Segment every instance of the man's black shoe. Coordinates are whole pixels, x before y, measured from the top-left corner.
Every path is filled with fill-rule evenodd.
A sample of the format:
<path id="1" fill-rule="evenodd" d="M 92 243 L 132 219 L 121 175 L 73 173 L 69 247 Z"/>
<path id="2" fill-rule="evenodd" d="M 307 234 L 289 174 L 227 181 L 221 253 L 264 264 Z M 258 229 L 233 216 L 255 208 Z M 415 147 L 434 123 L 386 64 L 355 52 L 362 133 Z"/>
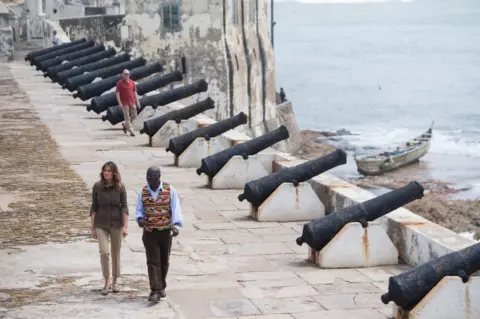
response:
<path id="1" fill-rule="evenodd" d="M 165 298 L 166 297 L 166 293 L 165 290 L 161 290 L 160 289 L 159 294 L 161 298 Z"/>
<path id="2" fill-rule="evenodd" d="M 155 303 L 159 302 L 161 297 L 160 298 L 160 293 L 156 292 L 152 293 L 151 293 L 148 299 L 149 302 L 153 302 Z"/>

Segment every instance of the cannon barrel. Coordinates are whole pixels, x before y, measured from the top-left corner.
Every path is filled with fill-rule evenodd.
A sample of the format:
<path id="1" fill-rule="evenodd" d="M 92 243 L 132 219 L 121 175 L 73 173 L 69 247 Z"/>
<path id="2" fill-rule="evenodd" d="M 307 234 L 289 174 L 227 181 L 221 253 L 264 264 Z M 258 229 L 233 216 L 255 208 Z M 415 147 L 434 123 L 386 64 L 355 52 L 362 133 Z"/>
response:
<path id="1" fill-rule="evenodd" d="M 347 155 L 342 149 L 338 149 L 335 151 L 330 153 L 325 156 L 314 159 L 296 166 L 282 169 L 275 173 L 268 175 L 256 180 L 246 183 L 244 187 L 244 193 L 238 196 L 239 201 L 247 200 L 252 204 L 258 207 L 283 183 L 291 183 L 295 184 L 306 181 L 335 167 L 346 164 L 347 160 Z"/>
<path id="2" fill-rule="evenodd" d="M 328 243 L 347 223 L 358 222 L 364 224 L 370 221 L 373 221 L 410 202 L 423 197 L 424 187 L 417 182 L 411 182 L 405 186 L 364 202 L 355 204 L 304 225 L 301 237 L 298 237 L 296 241 L 298 245 L 302 245 L 305 241 L 314 251 L 319 251 L 328 244 Z"/>
<path id="3" fill-rule="evenodd" d="M 98 96 L 116 86 L 117 82 L 121 79 L 122 75 L 120 72 L 119 74 L 109 77 L 97 82 L 88 84 L 78 87 L 77 92 L 72 96 L 75 98 L 79 97 L 83 101 L 84 101 L 93 97 Z M 130 71 L 130 79 L 133 81 L 147 77 L 155 73 L 163 71 L 163 65 L 157 62 L 152 64 L 141 67 L 136 68 Z"/>
<path id="4" fill-rule="evenodd" d="M 194 140 L 199 137 L 203 137 L 207 140 L 214 137 L 218 136 L 240 125 L 248 123 L 248 118 L 246 114 L 242 112 L 232 117 L 204 127 L 202 127 L 174 138 L 170 139 L 168 148 L 166 148 L 166 152 L 171 152 L 178 156 L 183 153 Z"/>
<path id="5" fill-rule="evenodd" d="M 236 145 L 232 147 L 202 159 L 201 161 L 201 165 L 196 171 L 199 176 L 203 172 L 211 178 L 212 178 L 222 169 L 233 156 L 241 155 L 245 158 L 249 156 L 254 155 L 263 150 L 289 137 L 288 129 L 283 124 L 280 127 L 263 135 L 242 143 Z"/>
<path id="6" fill-rule="evenodd" d="M 107 121 L 107 120 L 112 124 L 110 125 L 115 125 L 123 121 L 124 121 L 124 117 L 122 108 L 118 105 L 114 106 L 107 109 L 106 114 L 102 116 L 102 121 Z M 142 104 L 142 99 L 140 99 L 140 104 L 141 104 L 140 108 L 137 112 L 137 114 L 139 114 L 148 106 L 152 106 L 152 103 L 153 99 L 148 100 L 145 98 L 150 98 L 153 96 L 145 96 Z"/>
<path id="7" fill-rule="evenodd" d="M 119 74 L 125 69 L 133 69 L 137 67 L 143 66 L 146 64 L 146 60 L 143 58 L 138 58 L 133 60 L 120 63 L 112 66 L 106 67 L 87 73 L 82 74 L 74 77 L 71 77 L 65 80 L 65 84 L 66 88 L 72 92 L 76 90 L 81 86 L 91 83 L 95 78 L 99 77 L 103 79 L 115 75 Z"/>
<path id="8" fill-rule="evenodd" d="M 65 61 L 70 61 L 82 57 L 97 53 L 105 50 L 105 46 L 103 45 L 94 46 L 90 47 L 74 52 L 69 53 L 46 60 L 39 62 L 37 66 L 37 70 L 46 71 L 50 67 L 58 65 Z M 45 73 L 43 77 L 46 77 Z"/>
<path id="9" fill-rule="evenodd" d="M 34 57 L 32 60 L 33 60 L 33 65 L 38 66 L 40 62 L 47 60 L 66 54 L 74 52 L 88 48 L 94 46 L 94 41 L 88 41 L 86 42 L 80 43 L 75 45 L 58 50 L 49 53 Z"/>
<path id="10" fill-rule="evenodd" d="M 203 79 L 195 82 L 191 84 L 171 90 L 166 92 L 142 97 L 139 100 L 141 106 L 141 110 L 147 106 L 151 106 L 155 109 L 159 106 L 163 106 L 176 101 L 192 96 L 201 92 L 206 92 L 208 89 L 208 83 Z M 109 121 L 112 125 L 116 125 L 124 120 L 123 113 L 118 105 L 108 108 L 106 115 L 102 116 L 102 121 Z"/>
<path id="11" fill-rule="evenodd" d="M 455 251 L 419 266 L 404 273 L 389 278 L 388 292 L 380 297 L 383 303 L 388 304 L 391 300 L 398 306 L 405 310 L 410 311 L 446 276 L 459 276 L 465 284 L 468 280 L 470 275 L 480 270 L 480 242 L 458 251 Z"/>
<path id="12" fill-rule="evenodd" d="M 86 41 L 87 40 L 84 38 L 70 42 L 64 43 L 60 45 L 32 51 L 25 55 L 25 61 L 32 61 L 34 57 L 49 53 L 75 45 L 85 42 L 87 42 Z M 33 65 L 33 63 L 30 64 Z"/>
<path id="13" fill-rule="evenodd" d="M 209 97 L 202 101 L 193 104 L 178 110 L 174 110 L 163 115 L 149 120 L 145 121 L 143 127 L 140 131 L 141 135 L 145 133 L 151 137 L 161 129 L 168 121 L 173 120 L 178 122 L 181 120 L 186 120 L 207 110 L 215 108 L 215 102 Z"/>
<path id="14" fill-rule="evenodd" d="M 181 81 L 183 77 L 180 71 L 177 71 L 163 75 L 155 76 L 151 78 L 144 80 L 137 84 L 137 92 L 140 96 L 157 89 L 159 89 L 169 84 L 177 81 Z M 99 114 L 106 110 L 110 107 L 118 104 L 115 92 L 111 92 L 100 96 L 98 96 L 92 99 L 90 104 L 87 108 L 87 111 L 93 110 L 95 113 Z"/>
<path id="15" fill-rule="evenodd" d="M 56 77 L 56 81 L 61 84 L 63 88 L 66 88 L 65 81 L 69 78 L 77 76 L 82 74 L 86 72 L 90 72 L 110 66 L 125 62 L 130 60 L 130 54 L 124 53 L 119 55 L 98 61 L 92 62 L 82 66 L 68 70 L 62 71 L 57 73 Z"/>
<path id="16" fill-rule="evenodd" d="M 57 74 L 63 71 L 71 69 L 74 67 L 80 67 L 80 66 L 114 56 L 116 54 L 116 50 L 113 48 L 109 48 L 109 49 L 92 54 L 87 56 L 83 56 L 72 60 L 66 63 L 62 63 L 48 68 L 43 76 L 48 77 L 55 83 Z"/>

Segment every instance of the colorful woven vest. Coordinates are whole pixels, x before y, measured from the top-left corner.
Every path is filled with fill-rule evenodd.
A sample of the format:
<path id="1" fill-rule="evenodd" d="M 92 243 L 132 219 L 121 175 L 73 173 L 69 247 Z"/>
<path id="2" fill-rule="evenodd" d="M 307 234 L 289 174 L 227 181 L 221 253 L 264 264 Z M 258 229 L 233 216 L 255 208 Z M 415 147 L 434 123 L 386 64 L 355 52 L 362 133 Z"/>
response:
<path id="1" fill-rule="evenodd" d="M 153 229 L 162 230 L 171 228 L 171 213 L 170 204 L 171 200 L 170 191 L 170 185 L 164 182 L 163 182 L 159 193 L 156 199 L 152 198 L 148 186 L 145 186 L 142 190 L 142 199 L 144 211 L 146 219 L 146 224 L 145 229 L 148 231 L 152 231 Z"/>

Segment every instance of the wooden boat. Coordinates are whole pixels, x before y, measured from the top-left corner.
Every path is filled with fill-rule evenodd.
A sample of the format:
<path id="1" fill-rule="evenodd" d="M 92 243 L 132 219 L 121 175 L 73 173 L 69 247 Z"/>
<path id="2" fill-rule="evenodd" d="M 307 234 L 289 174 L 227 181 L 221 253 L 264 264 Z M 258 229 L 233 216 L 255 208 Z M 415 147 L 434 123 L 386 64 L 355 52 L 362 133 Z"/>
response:
<path id="1" fill-rule="evenodd" d="M 358 172 L 364 175 L 379 175 L 383 173 L 391 171 L 410 164 L 417 161 L 422 157 L 428 153 L 431 141 L 433 137 L 432 132 L 434 121 L 430 127 L 430 128 L 420 135 L 391 151 L 385 151 L 376 155 L 356 155 L 354 156 L 356 163 Z"/>

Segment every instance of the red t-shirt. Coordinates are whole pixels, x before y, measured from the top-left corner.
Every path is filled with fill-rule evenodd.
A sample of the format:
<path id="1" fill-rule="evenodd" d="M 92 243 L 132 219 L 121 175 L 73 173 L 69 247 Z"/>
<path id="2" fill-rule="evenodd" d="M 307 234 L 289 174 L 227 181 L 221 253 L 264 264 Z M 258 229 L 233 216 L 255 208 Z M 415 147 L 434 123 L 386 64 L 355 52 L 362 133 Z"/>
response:
<path id="1" fill-rule="evenodd" d="M 116 88 L 116 92 L 119 93 L 121 102 L 123 106 L 133 106 L 135 105 L 136 97 L 136 86 L 134 82 L 135 81 L 129 80 L 128 82 L 122 79 L 120 79 L 117 83 Z"/>

